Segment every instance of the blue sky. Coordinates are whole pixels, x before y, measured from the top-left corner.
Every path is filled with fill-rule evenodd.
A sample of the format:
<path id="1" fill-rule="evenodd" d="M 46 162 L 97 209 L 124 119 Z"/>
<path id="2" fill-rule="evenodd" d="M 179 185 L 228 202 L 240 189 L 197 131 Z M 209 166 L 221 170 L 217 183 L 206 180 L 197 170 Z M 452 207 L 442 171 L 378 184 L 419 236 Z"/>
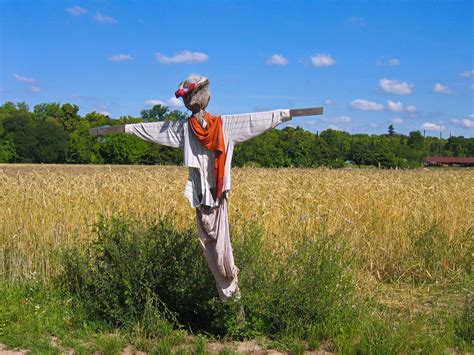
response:
<path id="1" fill-rule="evenodd" d="M 325 115 L 316 117 L 296 118 L 288 124 L 319 132 L 330 127 L 354 133 L 385 133 L 390 123 L 401 133 L 419 129 L 430 135 L 455 135 L 474 136 L 474 46 L 473 1 L 465 1 L 242 1 L 107 1 L 103 0 L 85 1 L 0 0 L 0 101 L 24 101 L 31 105 L 43 102 L 69 102 L 79 104 L 82 114 L 92 111 L 106 112 L 113 117 L 124 115 L 138 116 L 141 110 L 159 102 L 185 110 L 179 101 L 172 99 L 178 83 L 191 73 L 203 74 L 210 79 L 212 96 L 208 111 L 213 114 L 238 113 L 273 109 L 325 106 Z"/>

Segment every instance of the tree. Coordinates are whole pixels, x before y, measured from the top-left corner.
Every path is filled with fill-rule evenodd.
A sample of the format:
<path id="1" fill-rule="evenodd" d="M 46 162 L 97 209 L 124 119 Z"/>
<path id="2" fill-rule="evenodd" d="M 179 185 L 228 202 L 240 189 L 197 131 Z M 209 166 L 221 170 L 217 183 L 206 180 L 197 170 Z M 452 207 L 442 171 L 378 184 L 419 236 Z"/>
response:
<path id="1" fill-rule="evenodd" d="M 179 110 L 169 111 L 167 107 L 156 105 L 150 109 L 142 111 L 142 117 L 122 116 L 116 120 L 96 112 L 89 112 L 82 118 L 79 114 L 79 107 L 73 104 L 43 103 L 34 106 L 33 112 L 29 112 L 29 106 L 23 102 L 18 103 L 6 102 L 0 106 L 0 162 L 47 162 L 90 163 L 165 164 L 182 164 L 182 150 L 161 146 L 143 141 L 128 135 L 92 138 L 89 134 L 89 128 L 106 125 L 120 125 L 148 121 L 186 119 L 187 114 Z M 233 164 L 239 166 L 249 165 L 267 167 L 308 167 L 324 165 L 334 167 L 342 167 L 348 158 L 359 165 L 371 165 L 385 167 L 419 167 L 425 155 L 474 156 L 474 139 L 461 136 L 444 139 L 429 136 L 425 138 L 420 131 L 410 132 L 408 136 L 396 133 L 394 126 L 390 124 L 387 134 L 378 135 L 354 134 L 328 129 L 318 135 L 300 128 L 273 129 L 264 134 L 235 146 Z"/>
<path id="2" fill-rule="evenodd" d="M 35 152 L 38 143 L 37 141 L 32 119 L 30 113 L 22 109 L 17 111 L 3 122 L 4 134 L 5 138 L 13 143 L 15 148 L 15 155 L 12 160 L 15 162 L 27 163 L 31 163 L 35 161 Z"/>
<path id="3" fill-rule="evenodd" d="M 287 127 L 280 131 L 279 143 L 287 156 L 291 166 L 300 167 L 308 167 L 316 165 L 313 156 L 310 154 L 314 139 L 314 134 L 299 127 L 295 128 Z"/>
<path id="4" fill-rule="evenodd" d="M 321 133 L 319 137 L 319 141 L 321 141 L 321 151 L 324 164 L 333 167 L 342 167 L 348 155 L 350 147 L 350 136 L 347 132 L 343 132 L 336 130 L 331 129 L 327 129 Z"/>
<path id="5" fill-rule="evenodd" d="M 45 121 L 38 121 L 35 128 L 35 134 L 37 142 L 37 147 L 34 152 L 35 161 L 41 163 L 60 163 L 65 162 L 66 150 L 68 139 L 66 132 L 60 123 L 56 119 L 50 118 Z"/>
<path id="6" fill-rule="evenodd" d="M 441 156 L 445 154 L 445 143 L 440 140 L 440 139 L 437 138 L 433 140 L 432 139 L 429 145 L 429 155 L 436 156 Z"/>
<path id="7" fill-rule="evenodd" d="M 159 104 L 156 104 L 158 105 L 154 105 L 151 109 L 145 109 L 141 111 L 141 117 L 147 122 L 161 121 L 164 120 L 164 117 L 168 111 L 168 108 Z"/>
<path id="8" fill-rule="evenodd" d="M 371 160 L 370 137 L 367 135 L 355 135 L 352 140 L 350 149 L 349 158 L 356 164 L 360 166 L 369 164 Z"/>
<path id="9" fill-rule="evenodd" d="M 11 102 L 7 102 L 0 106 L 0 122 L 1 122 L 15 114 L 17 112 L 17 108 L 15 104 Z"/>
<path id="10" fill-rule="evenodd" d="M 389 124 L 388 130 L 389 136 L 394 136 L 395 132 L 394 126 L 391 124 L 390 126 Z"/>
<path id="11" fill-rule="evenodd" d="M 84 118 L 88 123 L 89 127 L 98 127 L 106 125 L 112 125 L 110 124 L 114 122 L 109 117 L 97 112 L 93 111 L 94 112 L 87 113 L 84 117 Z"/>
<path id="12" fill-rule="evenodd" d="M 394 153 L 391 148 L 390 141 L 386 136 L 381 136 L 374 140 L 374 144 L 372 148 L 372 154 L 375 161 L 373 164 L 382 167 L 391 168 L 400 166 L 400 159 L 396 157 Z"/>
<path id="13" fill-rule="evenodd" d="M 34 108 L 33 113 L 37 121 L 38 120 L 45 121 L 49 118 L 53 118 L 57 120 L 58 120 L 62 117 L 62 112 L 61 107 L 59 103 L 42 103 L 34 106 Z"/>
<path id="14" fill-rule="evenodd" d="M 60 121 L 67 132 L 71 132 L 76 129 L 78 125 L 81 118 L 78 114 L 79 108 L 77 105 L 72 105 L 68 103 L 66 103 L 61 106 L 60 119 Z"/>
<path id="15" fill-rule="evenodd" d="M 117 134 L 106 136 L 104 141 L 100 146 L 100 153 L 103 158 L 105 163 L 130 164 L 137 164 L 141 162 L 148 149 L 148 144 L 137 137 L 131 135 Z"/>
<path id="16" fill-rule="evenodd" d="M 424 145 L 424 138 L 420 131 L 413 131 L 409 133 L 408 141 L 408 145 L 412 148 L 415 149 L 422 149 Z"/>
<path id="17" fill-rule="evenodd" d="M 170 112 L 169 113 L 169 114 L 165 116 L 165 120 L 179 120 L 187 118 L 187 114 L 179 110 L 174 110 Z"/>
<path id="18" fill-rule="evenodd" d="M 463 136 L 459 137 L 451 136 L 448 140 L 446 147 L 449 152 L 450 152 L 452 156 L 459 157 L 465 156 L 464 142 L 465 140 Z"/>
<path id="19" fill-rule="evenodd" d="M 182 150 L 151 143 L 147 143 L 148 147 L 144 154 L 140 159 L 140 163 L 145 164 L 171 165 L 181 165 L 183 161 L 183 152 Z"/>
<path id="20" fill-rule="evenodd" d="M 13 142 L 10 140 L 6 140 L 0 139 L 0 163 L 7 163 L 11 161 L 15 155 L 16 153 L 15 151 Z"/>
<path id="21" fill-rule="evenodd" d="M 235 149 L 233 162 L 235 166 L 243 166 L 248 165 L 266 167 L 277 167 L 290 166 L 291 162 L 284 150 L 281 144 L 281 131 L 275 129 L 271 129 L 265 133 L 240 144 L 236 145 Z"/>
<path id="22" fill-rule="evenodd" d="M 69 163 L 84 163 L 88 164 L 93 163 L 99 163 L 103 161 L 98 151 L 99 149 L 99 143 L 89 135 L 88 128 L 89 130 L 89 126 L 85 120 L 78 125 L 74 131 L 70 133 L 69 138 L 66 149 L 66 161 Z"/>

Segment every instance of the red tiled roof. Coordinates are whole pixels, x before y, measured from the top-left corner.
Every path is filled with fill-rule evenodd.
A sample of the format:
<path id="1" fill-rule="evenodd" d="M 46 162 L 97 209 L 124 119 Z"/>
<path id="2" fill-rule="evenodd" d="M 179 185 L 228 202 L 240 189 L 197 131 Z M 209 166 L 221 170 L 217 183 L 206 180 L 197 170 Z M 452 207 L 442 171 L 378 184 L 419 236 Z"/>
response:
<path id="1" fill-rule="evenodd" d="M 461 164 L 474 164 L 474 157 L 446 157 L 436 156 L 432 156 L 430 157 L 426 157 L 426 163 L 432 163 Z"/>

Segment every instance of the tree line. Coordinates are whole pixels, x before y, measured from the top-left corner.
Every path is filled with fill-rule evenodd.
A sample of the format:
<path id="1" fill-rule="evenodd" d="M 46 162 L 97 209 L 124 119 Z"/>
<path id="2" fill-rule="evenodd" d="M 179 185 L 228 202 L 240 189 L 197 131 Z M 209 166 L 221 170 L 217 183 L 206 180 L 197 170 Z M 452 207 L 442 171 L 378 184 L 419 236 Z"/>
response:
<path id="1" fill-rule="evenodd" d="M 132 135 L 124 134 L 116 134 L 94 138 L 89 135 L 89 128 L 107 125 L 119 125 L 132 123 L 182 119 L 187 115 L 178 110 L 171 111 L 166 107 L 159 105 L 141 111 L 140 117 L 124 116 L 117 119 L 113 119 L 101 113 L 91 112 L 81 116 L 77 104 L 42 103 L 34 106 L 32 111 L 26 103 L 5 102 L 0 108 L 0 163 L 43 163 L 106 164 L 167 164 L 178 165 L 182 164 L 182 150 L 162 146 L 146 142 Z M 419 167 L 426 155 L 459 156 L 474 156 L 474 138 L 466 138 L 462 136 L 452 136 L 447 139 L 432 137 L 424 137 L 420 131 L 412 131 L 407 135 L 399 134 L 391 124 L 386 135 L 355 134 L 329 129 L 317 134 L 298 128 L 273 129 L 235 147 L 233 166 L 286 167 L 315 167 L 320 166 L 341 167 L 347 164 L 366 165 L 389 168 L 402 168 Z"/>

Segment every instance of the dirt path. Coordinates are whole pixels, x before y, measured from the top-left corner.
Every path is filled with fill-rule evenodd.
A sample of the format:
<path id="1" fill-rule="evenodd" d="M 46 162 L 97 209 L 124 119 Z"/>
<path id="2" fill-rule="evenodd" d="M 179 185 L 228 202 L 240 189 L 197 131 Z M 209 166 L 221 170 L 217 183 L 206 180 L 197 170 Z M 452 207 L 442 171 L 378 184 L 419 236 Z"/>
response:
<path id="1" fill-rule="evenodd" d="M 265 354 L 272 355 L 288 354 L 285 352 L 281 352 L 274 349 L 263 349 L 256 341 L 252 340 L 253 341 L 231 342 L 222 343 L 218 342 L 210 342 L 206 343 L 206 351 L 210 354 L 217 354 L 222 350 L 226 348 L 230 350 L 232 353 L 245 354 L 252 354 L 261 355 Z M 8 349 L 6 345 L 0 343 L 0 355 L 21 355 L 28 354 L 30 351 L 23 349 L 14 349 L 12 350 Z M 129 345 L 120 353 L 123 355 L 145 355 L 148 353 L 135 350 L 133 346 Z M 333 353 L 322 351 L 308 351 L 303 354 L 310 355 L 328 355 Z M 73 355 L 75 354 L 74 350 L 64 350 L 63 354 Z M 94 355 L 101 355 L 101 352 L 95 352 Z M 54 344 L 54 337 L 52 340 L 52 344 Z M 189 349 L 191 353 L 193 349 Z"/>

